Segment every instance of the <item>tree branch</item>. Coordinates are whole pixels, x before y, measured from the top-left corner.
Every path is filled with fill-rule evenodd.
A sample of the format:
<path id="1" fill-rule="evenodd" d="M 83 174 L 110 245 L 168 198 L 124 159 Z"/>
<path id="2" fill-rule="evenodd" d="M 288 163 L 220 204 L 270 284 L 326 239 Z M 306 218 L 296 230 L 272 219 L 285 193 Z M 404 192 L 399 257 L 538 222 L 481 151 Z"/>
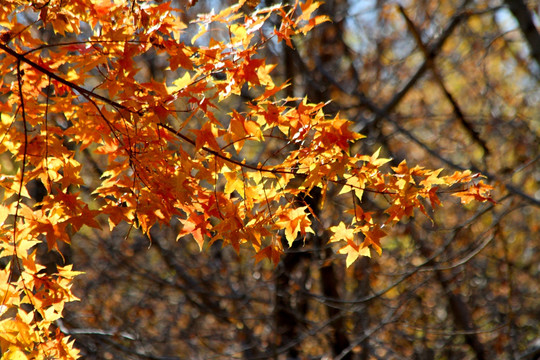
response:
<path id="1" fill-rule="evenodd" d="M 431 70 L 432 73 L 435 80 L 452 106 L 455 115 L 463 127 L 473 139 L 475 141 L 481 146 L 484 151 L 484 155 L 488 155 L 490 153 L 486 143 L 480 136 L 479 132 L 466 120 L 463 112 L 457 101 L 447 88 L 440 73 L 436 67 L 434 54 L 429 52 L 421 38 L 421 34 L 413 22 L 406 13 L 404 8 L 400 5 L 398 5 L 399 10 L 406 22 L 409 30 L 412 34 L 418 46 L 424 55 L 426 63 Z"/>
<path id="2" fill-rule="evenodd" d="M 131 112 L 137 112 L 121 104 L 110 99 L 95 93 L 80 86 L 74 83 L 64 79 L 53 72 L 49 70 L 29 59 L 24 56 L 24 54 L 20 54 L 6 45 L 0 43 L 0 49 L 1 49 L 10 55 L 14 57 L 19 61 L 26 63 L 42 73 L 59 82 L 77 91 L 82 95 L 100 100 L 118 109 L 125 110 Z"/>
<path id="3" fill-rule="evenodd" d="M 505 0 L 505 3 L 518 22 L 521 31 L 529 46 L 531 57 L 535 60 L 540 68 L 540 34 L 534 24 L 532 15 L 527 6 L 523 0 Z"/>

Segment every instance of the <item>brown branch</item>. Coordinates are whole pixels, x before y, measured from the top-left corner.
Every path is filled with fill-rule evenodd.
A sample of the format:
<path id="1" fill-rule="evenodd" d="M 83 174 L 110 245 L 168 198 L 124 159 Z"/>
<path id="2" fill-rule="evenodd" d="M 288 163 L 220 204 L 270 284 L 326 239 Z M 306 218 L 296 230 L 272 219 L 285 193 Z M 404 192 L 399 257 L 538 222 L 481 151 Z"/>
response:
<path id="1" fill-rule="evenodd" d="M 376 123 L 382 119 L 389 118 L 389 114 L 398 106 L 407 94 L 416 84 L 429 68 L 428 60 L 426 59 L 416 72 L 398 92 L 382 107 L 375 103 L 362 92 L 356 89 L 351 92 L 346 90 L 341 83 L 337 81 L 327 72 L 321 66 L 317 66 L 317 70 L 323 75 L 323 77 L 343 92 L 355 96 L 359 100 L 361 105 L 365 107 L 375 115 L 374 119 L 368 123 Z M 434 57 L 434 54 L 438 53 L 447 40 L 452 34 L 459 24 L 465 19 L 475 14 L 464 10 L 471 0 L 464 0 L 457 12 L 435 43 L 426 50 L 430 55 L 428 58 Z M 310 71 L 301 59 L 300 55 L 297 55 L 295 60 L 300 60 L 301 69 L 308 75 Z"/>
<path id="2" fill-rule="evenodd" d="M 25 108 L 25 104 L 22 89 L 22 72 L 20 68 L 20 61 L 17 61 L 17 76 L 19 97 L 21 104 L 20 104 L 23 121 L 24 141 L 24 149 L 21 170 L 21 175 L 19 184 L 19 188 L 17 192 L 17 202 L 15 210 L 13 225 L 13 251 L 12 258 L 13 260 L 11 264 L 8 279 L 8 284 L 15 280 L 15 269 L 18 277 L 21 274 L 23 269 L 18 257 L 17 235 L 19 214 L 19 210 L 22 200 L 22 191 L 24 184 L 24 178 L 26 165 L 28 142 L 28 132 Z M 2 300 L 2 305 L 4 305 L 8 296 L 8 292 L 6 292 Z M 26 286 L 26 282 L 22 279 L 22 283 L 24 288 L 27 293 L 29 292 Z M 30 296 L 29 299 L 32 303 L 32 299 Z"/>
<path id="3" fill-rule="evenodd" d="M 247 164 L 237 160 L 230 158 L 219 152 L 202 145 L 201 149 L 210 154 L 223 160 L 241 167 L 256 171 L 277 174 L 288 174 L 306 178 L 309 174 L 299 173 L 293 170 L 289 170 L 272 168 Z M 327 179 L 328 181 L 338 185 L 346 185 L 356 189 L 379 194 L 395 194 L 395 192 L 378 190 L 351 185 L 346 183 L 347 179 L 341 180 L 335 180 Z M 161 123 L 158 125 L 192 145 L 196 147 L 196 142 L 167 124 Z"/>
<path id="4" fill-rule="evenodd" d="M 432 46 L 427 49 L 431 57 L 438 53 L 446 41 L 452 34 L 462 20 L 468 18 L 471 14 L 463 10 L 472 0 L 464 0 L 457 12 L 438 39 Z M 425 73 L 429 68 L 427 59 L 424 62 L 417 71 L 404 86 L 384 107 L 382 113 L 387 114 L 397 107 L 397 106 L 409 91 Z M 377 113 L 374 122 L 381 120 Z"/>
<path id="5" fill-rule="evenodd" d="M 13 50 L 6 45 L 0 43 L 0 48 L 17 59 L 20 62 L 25 62 L 37 70 L 45 74 L 59 82 L 75 90 L 88 99 L 93 98 L 100 100 L 116 108 L 132 112 L 137 112 L 117 102 L 108 98 L 95 93 L 61 77 L 47 69 Z M 222 159 L 236 164 L 237 165 L 259 171 L 276 172 L 277 171 L 248 165 L 227 157 L 215 151 L 205 147 L 202 147 L 203 150 Z M 160 126 L 184 140 L 195 146 L 195 142 L 186 136 L 177 131 L 168 125 L 161 123 Z M 278 172 L 292 174 L 293 172 L 278 171 Z M 98 111 L 101 112 L 98 107 Z M 97 107 L 95 103 L 93 104 Z"/>
<path id="6" fill-rule="evenodd" d="M 425 62 L 430 69 L 436 82 L 442 90 L 445 96 L 452 106 L 454 113 L 461 124 L 467 132 L 473 139 L 476 142 L 481 146 L 486 156 L 490 153 L 486 143 L 481 137 L 479 133 L 465 118 L 465 116 L 454 96 L 450 93 L 443 80 L 442 76 L 438 70 L 435 63 L 435 54 L 428 51 L 427 47 L 423 42 L 419 31 L 413 22 L 406 13 L 404 8 L 400 5 L 398 5 L 399 10 L 406 22 L 409 30 L 412 34 L 418 46 L 422 52 L 425 58 Z"/>
<path id="7" fill-rule="evenodd" d="M 125 110 L 131 112 L 137 112 L 115 101 L 108 98 L 95 93 L 61 77 L 53 72 L 47 69 L 24 56 L 24 54 L 20 54 L 8 46 L 4 44 L 0 44 L 0 49 L 1 49 L 10 55 L 14 57 L 20 62 L 26 63 L 42 73 L 59 82 L 77 91 L 82 95 L 100 100 L 118 109 Z"/>
<path id="8" fill-rule="evenodd" d="M 523 0 L 505 0 L 505 3 L 518 22 L 520 29 L 528 44 L 531 56 L 540 68 L 540 34 L 533 21 L 533 16 L 526 5 Z"/>
<path id="9" fill-rule="evenodd" d="M 285 174 L 296 174 L 296 172 L 292 171 L 276 169 L 242 163 L 242 162 L 228 157 L 220 152 L 213 150 L 205 146 L 202 146 L 201 149 L 208 153 L 213 155 L 223 160 L 248 169 L 261 172 Z M 180 132 L 169 125 L 164 123 L 159 123 L 158 125 L 173 134 L 192 145 L 196 147 L 196 142 Z M 301 173 L 296 175 L 302 175 Z"/>

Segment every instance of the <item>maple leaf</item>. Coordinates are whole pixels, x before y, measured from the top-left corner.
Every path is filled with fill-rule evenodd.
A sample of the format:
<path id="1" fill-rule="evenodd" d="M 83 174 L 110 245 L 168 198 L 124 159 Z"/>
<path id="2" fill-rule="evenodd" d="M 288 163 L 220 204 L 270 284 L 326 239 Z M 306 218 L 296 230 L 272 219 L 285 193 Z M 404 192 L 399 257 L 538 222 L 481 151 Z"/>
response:
<path id="1" fill-rule="evenodd" d="M 356 233 L 358 232 L 357 229 L 348 227 L 342 222 L 341 222 L 336 226 L 332 226 L 329 230 L 333 232 L 333 234 L 330 238 L 329 242 L 349 241 L 354 239 Z"/>
<path id="2" fill-rule="evenodd" d="M 325 15 L 321 15 L 312 17 L 312 13 L 321 6 L 321 2 L 313 2 L 313 0 L 307 0 L 306 2 L 300 3 L 300 7 L 303 13 L 297 18 L 297 22 L 305 21 L 309 24 L 299 27 L 299 31 L 303 33 L 304 35 L 308 33 L 312 28 L 322 23 L 327 21 L 331 21 L 329 17 Z"/>
<path id="3" fill-rule="evenodd" d="M 204 243 L 204 236 L 209 234 L 207 231 L 208 224 L 204 217 L 204 216 L 192 213 L 188 219 L 180 219 L 181 224 L 182 222 L 183 227 L 180 231 L 177 236 L 177 241 L 182 237 L 188 234 L 191 234 L 199 246 L 199 249 L 202 251 Z"/>
<path id="4" fill-rule="evenodd" d="M 292 26 L 295 24 L 292 21 L 288 20 L 288 16 L 281 8 L 280 11 L 283 17 L 279 30 L 275 29 L 274 30 L 274 34 L 277 35 L 278 41 L 278 42 L 285 41 L 285 42 L 290 48 L 294 48 L 291 41 L 291 36 L 295 34 L 295 33 Z"/>
<path id="5" fill-rule="evenodd" d="M 255 254 L 255 259 L 256 263 L 257 263 L 266 258 L 270 259 L 274 265 L 275 266 L 277 266 L 283 253 L 283 248 L 279 245 L 280 241 L 274 241 L 273 244 L 266 247 L 262 249 Z"/>
<path id="6" fill-rule="evenodd" d="M 320 2 L 313 2 L 313 0 L 308 0 L 303 3 L 300 3 L 300 7 L 302 11 L 302 13 L 298 18 L 299 21 L 303 21 L 302 20 L 306 21 L 310 18 L 312 13 L 320 6 Z"/>
<path id="7" fill-rule="evenodd" d="M 346 260 L 346 265 L 347 269 L 351 265 L 361 256 L 371 257 L 371 254 L 369 248 L 365 247 L 357 247 L 350 244 L 348 244 L 337 251 L 341 254 L 345 254 L 347 255 Z"/>
<path id="8" fill-rule="evenodd" d="M 467 190 L 462 191 L 452 194 L 452 195 L 460 198 L 462 204 L 468 204 L 472 201 L 476 201 L 483 202 L 488 201 L 496 205 L 496 202 L 492 199 L 490 195 L 490 191 L 494 189 L 492 186 L 485 184 L 482 180 L 475 184 L 471 185 Z"/>
<path id="9" fill-rule="evenodd" d="M 307 205 L 302 207 L 298 207 L 294 209 L 289 208 L 283 209 L 279 214 L 279 220 L 277 221 L 277 225 L 282 226 L 285 231 L 285 236 L 289 246 L 290 247 L 296 239 L 299 232 L 303 237 L 308 233 L 315 233 L 311 228 L 311 221 L 308 216 L 309 214 L 305 212 L 307 211 Z"/>
<path id="10" fill-rule="evenodd" d="M 366 185 L 365 186 L 367 179 L 363 176 L 352 176 L 348 178 L 347 178 L 344 185 L 340 191 L 339 194 L 341 194 L 352 191 L 358 198 L 361 202 Z"/>
<path id="11" fill-rule="evenodd" d="M 364 256 L 371 257 L 370 249 L 366 246 L 370 243 L 357 245 L 355 239 L 356 235 L 354 235 L 360 231 L 360 229 L 356 227 L 347 227 L 342 221 L 336 226 L 329 227 L 333 234 L 330 238 L 329 242 L 340 242 L 345 241 L 347 244 L 337 251 L 341 254 L 346 254 L 346 266 L 348 267 L 357 260 L 359 256 Z"/>
<path id="12" fill-rule="evenodd" d="M 373 247 L 377 252 L 380 256 L 382 253 L 382 248 L 380 240 L 387 235 L 386 232 L 381 229 L 378 225 L 369 226 L 367 231 L 362 228 L 362 231 L 365 236 L 364 242 L 363 243 L 365 247 Z"/>
<path id="13" fill-rule="evenodd" d="M 366 162 L 366 166 L 370 168 L 377 168 L 391 161 L 391 159 L 383 158 L 379 158 L 381 148 L 379 148 L 374 154 L 370 156 L 366 155 L 357 155 L 358 159 Z"/>
<path id="14" fill-rule="evenodd" d="M 200 130 L 190 130 L 197 136 L 195 141 L 196 145 L 197 150 L 203 149 L 201 148 L 206 145 L 211 149 L 218 152 L 221 150 L 215 138 L 218 136 L 218 131 L 215 126 L 211 122 L 206 122 Z"/>
<path id="15" fill-rule="evenodd" d="M 173 41 L 165 41 L 164 45 L 169 51 L 170 58 L 169 61 L 169 66 L 172 71 L 176 71 L 180 67 L 187 70 L 193 70 L 193 63 L 190 57 L 189 50 L 185 46 L 185 45 L 181 43 L 177 43 Z"/>

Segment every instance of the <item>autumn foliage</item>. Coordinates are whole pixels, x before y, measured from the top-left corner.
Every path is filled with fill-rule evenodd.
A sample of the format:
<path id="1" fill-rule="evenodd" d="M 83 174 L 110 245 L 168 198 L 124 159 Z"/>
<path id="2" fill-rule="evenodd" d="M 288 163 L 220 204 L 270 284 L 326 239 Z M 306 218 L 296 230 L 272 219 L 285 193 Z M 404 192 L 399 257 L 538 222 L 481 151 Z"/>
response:
<path id="1" fill-rule="evenodd" d="M 239 251 L 240 247 L 251 248 L 256 260 L 278 263 L 285 248 L 315 232 L 319 209 L 313 209 L 308 200 L 315 190 L 320 194 L 323 208 L 328 189 L 337 189 L 349 208 L 338 223 L 325 225 L 338 252 L 345 255 L 348 267 L 360 257 L 383 252 L 385 235 L 395 224 L 420 212 L 428 216 L 441 205 L 442 191 L 458 197 L 462 203 L 492 201 L 481 175 L 467 171 L 448 173 L 402 163 L 392 168 L 376 148 L 368 155 L 354 152 L 350 146 L 364 137 L 353 130 L 352 123 L 336 114 L 325 115 L 325 104 L 282 95 L 289 83 L 272 78 L 273 65 L 266 62 L 259 52 L 270 43 L 294 47 L 293 37 L 305 34 L 328 18 L 314 15 L 319 4 L 314 1 L 247 10 L 243 1 L 218 13 L 202 14 L 190 25 L 182 20 L 183 9 L 174 8 L 170 2 L 51 1 L 4 1 L 0 7 L 0 113 L 0 153 L 8 154 L 13 167 L 2 164 L 0 219 L 2 269 L 0 273 L 0 346 L 4 359 L 78 358 L 78 351 L 55 323 L 62 315 L 65 303 L 78 300 L 71 292 L 71 280 L 79 274 L 71 265 L 48 269 L 37 260 L 37 244 L 46 243 L 50 252 L 59 252 L 81 228 L 100 228 L 105 221 L 111 229 L 124 222 L 148 235 L 153 225 L 167 226 L 179 220 L 177 239 L 190 236 L 202 249 L 219 240 Z M 149 77 L 142 73 L 137 61 L 150 53 L 166 64 L 163 77 Z M 385 210 L 373 213 L 362 207 L 366 193 L 372 194 Z M 82 160 L 84 152 L 92 154 L 108 165 L 100 171 L 91 162 Z M 41 199 L 32 198 L 30 189 L 38 182 L 46 189 Z M 38 35 L 42 29 L 51 29 L 60 41 L 50 42 Z M 187 38 L 184 31 L 190 26 L 198 26 L 194 36 Z M 33 15 L 30 20 L 17 14 Z"/>

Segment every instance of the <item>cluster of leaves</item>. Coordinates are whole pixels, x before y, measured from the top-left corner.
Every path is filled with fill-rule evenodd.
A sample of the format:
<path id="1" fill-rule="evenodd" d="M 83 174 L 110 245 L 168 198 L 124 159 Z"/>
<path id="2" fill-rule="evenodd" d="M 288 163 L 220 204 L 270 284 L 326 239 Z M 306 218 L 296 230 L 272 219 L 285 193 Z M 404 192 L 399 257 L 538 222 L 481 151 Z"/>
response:
<path id="1" fill-rule="evenodd" d="M 52 323 L 61 317 L 65 302 L 77 300 L 70 290 L 71 279 L 78 274 L 66 265 L 51 273 L 36 261 L 36 244 L 46 242 L 49 251 L 56 251 L 84 226 L 99 228 L 98 217 L 105 217 L 112 228 L 125 221 L 147 234 L 156 223 L 167 225 L 175 218 L 183 224 L 177 238 L 191 235 L 201 248 L 218 240 L 238 250 L 243 243 L 252 246 L 257 260 L 268 258 L 277 263 L 283 251 L 281 234 L 289 245 L 313 231 L 314 210 L 302 199 L 317 187 L 324 197 L 329 186 L 351 194 L 350 220 L 329 228 L 334 233 L 329 241 L 339 243 L 348 266 L 360 256 L 370 256 L 370 248 L 380 253 L 384 229 L 413 214 L 416 208 L 428 215 L 427 207 L 440 205 L 438 187 L 461 187 L 454 194 L 464 202 L 489 200 L 489 187 L 468 171 L 445 175 L 418 167 L 409 168 L 405 162 L 387 172 L 381 168 L 389 160 L 373 155 L 350 154 L 349 145 L 363 137 L 350 129 L 350 123 L 337 115 L 329 118 L 324 112 L 324 104 L 312 104 L 306 99 L 278 97 L 288 83 L 276 84 L 270 74 L 274 66 L 258 55 L 261 47 L 270 42 L 292 45 L 291 38 L 327 20 L 324 16 L 312 16 L 319 4 L 309 1 L 289 7 L 276 6 L 242 13 L 243 1 L 216 14 L 200 15 L 195 22 L 200 28 L 189 44 L 183 37 L 188 25 L 179 20 L 182 10 L 173 8 L 170 2 L 102 2 L 49 0 L 45 2 L 7 1 L 0 6 L 0 25 L 4 29 L 0 37 L 1 138 L 0 153 L 10 154 L 16 170 L 2 164 L 2 188 L 0 256 L 5 260 L 1 271 L 0 346 L 7 359 L 38 358 L 77 358 L 77 350 Z M 137 60 L 152 52 L 167 62 L 167 79 L 143 81 Z M 94 179 L 83 179 L 79 155 L 86 151 L 102 156 L 108 167 Z M 361 202 L 365 191 L 378 194 L 386 200 L 386 221 L 362 209 Z M 257 94 L 246 101 L 243 109 L 223 115 L 221 104 L 244 97 L 245 88 Z M 276 140 L 281 146 L 264 161 L 250 155 L 269 139 Z M 66 41 L 50 43 L 36 35 L 48 27 Z M 31 199 L 28 187 L 39 181 L 46 190 L 42 199 Z M 272 14 L 279 18 L 277 27 L 267 30 Z M 29 23 L 17 13 L 34 13 L 36 18 Z"/>

